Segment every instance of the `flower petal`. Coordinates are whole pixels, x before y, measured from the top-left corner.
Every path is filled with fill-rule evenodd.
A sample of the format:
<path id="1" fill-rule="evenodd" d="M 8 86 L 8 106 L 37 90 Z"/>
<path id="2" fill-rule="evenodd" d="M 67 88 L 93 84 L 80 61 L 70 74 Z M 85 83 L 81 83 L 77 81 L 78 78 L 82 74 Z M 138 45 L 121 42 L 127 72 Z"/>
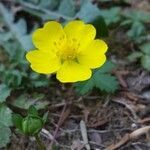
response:
<path id="1" fill-rule="evenodd" d="M 66 36 L 60 23 L 54 21 L 50 21 L 46 23 L 43 28 L 40 28 L 35 31 L 32 36 L 32 39 L 35 46 L 40 49 L 43 50 L 49 51 L 50 50 L 55 50 L 56 48 L 54 44 L 54 43 L 58 43 L 63 44 L 65 42 L 66 38 Z"/>
<path id="2" fill-rule="evenodd" d="M 83 49 L 85 47 L 94 39 L 96 34 L 96 30 L 93 25 L 89 24 L 84 24 L 84 22 L 76 20 L 77 21 L 72 21 L 67 24 L 64 28 L 64 30 L 69 41 L 72 42 L 72 40 L 77 41 L 80 46 L 79 45 L 79 49 Z"/>
<path id="3" fill-rule="evenodd" d="M 90 69 L 82 65 L 81 65 L 74 61 L 65 61 L 63 65 L 61 67 L 57 72 L 57 79 L 60 80 L 60 81 L 65 83 L 66 82 L 73 82 L 82 81 L 86 80 L 90 78 L 92 73 Z"/>
<path id="4" fill-rule="evenodd" d="M 45 74 L 49 74 L 55 72 L 60 68 L 60 63 L 61 65 L 59 58 L 57 56 L 50 52 L 46 52 L 38 50 L 35 50 L 31 51 L 26 54 L 26 58 L 31 64 L 31 68 L 36 72 Z"/>
<path id="5" fill-rule="evenodd" d="M 103 65 L 106 60 L 105 52 L 106 52 L 108 48 L 106 43 L 104 41 L 100 40 L 93 40 L 89 46 L 84 50 L 79 53 L 77 58 L 80 64 L 81 63 L 83 65 L 88 66 L 88 67 L 93 69 L 99 67 Z"/>

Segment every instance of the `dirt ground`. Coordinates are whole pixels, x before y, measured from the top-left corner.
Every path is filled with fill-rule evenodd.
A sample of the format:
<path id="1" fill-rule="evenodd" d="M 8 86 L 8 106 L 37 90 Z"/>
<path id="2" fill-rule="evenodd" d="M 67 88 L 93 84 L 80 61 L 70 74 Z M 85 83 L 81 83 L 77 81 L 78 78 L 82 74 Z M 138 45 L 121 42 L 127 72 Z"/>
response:
<path id="1" fill-rule="evenodd" d="M 150 120 L 149 116 L 150 110 L 149 92 L 150 78 L 150 74 L 146 72 L 141 69 L 140 70 L 130 71 L 130 69 L 126 68 L 126 71 L 117 70 L 113 73 L 117 74 L 118 78 L 120 82 L 120 90 L 114 95 L 101 95 L 96 89 L 92 93 L 82 97 L 75 96 L 74 92 L 71 85 L 61 85 L 52 87 L 49 89 L 44 89 L 48 96 L 47 98 L 53 103 L 47 108 L 50 112 L 49 117 L 45 127 L 41 133 L 41 137 L 46 145 L 49 146 L 51 142 L 52 138 L 51 134 L 60 126 L 55 138 L 54 144 L 58 146 L 58 149 L 65 150 L 69 149 L 78 150 L 83 149 L 84 141 L 81 132 L 83 129 L 81 126 L 81 120 L 85 122 L 89 143 L 92 149 L 105 149 L 110 150 L 114 149 L 125 150 L 148 150 L 150 147 L 150 139 L 148 131 L 146 127 L 149 125 Z M 34 138 L 28 138 L 23 136 L 13 129 L 14 133 L 12 137 L 12 143 L 8 147 L 9 150 L 21 150 L 25 149 L 32 150 L 37 149 L 36 144 Z M 134 132 L 136 132 L 134 136 L 129 136 Z"/>

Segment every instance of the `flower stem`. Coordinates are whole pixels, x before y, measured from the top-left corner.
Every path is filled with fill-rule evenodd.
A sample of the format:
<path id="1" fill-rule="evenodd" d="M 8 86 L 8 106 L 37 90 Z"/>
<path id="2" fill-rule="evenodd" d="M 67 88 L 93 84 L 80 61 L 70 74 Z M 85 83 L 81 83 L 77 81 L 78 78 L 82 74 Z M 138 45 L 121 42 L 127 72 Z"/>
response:
<path id="1" fill-rule="evenodd" d="M 38 134 L 34 136 L 38 145 L 39 149 L 40 150 L 46 150 L 46 147 L 45 146 L 42 142 L 38 135 Z"/>

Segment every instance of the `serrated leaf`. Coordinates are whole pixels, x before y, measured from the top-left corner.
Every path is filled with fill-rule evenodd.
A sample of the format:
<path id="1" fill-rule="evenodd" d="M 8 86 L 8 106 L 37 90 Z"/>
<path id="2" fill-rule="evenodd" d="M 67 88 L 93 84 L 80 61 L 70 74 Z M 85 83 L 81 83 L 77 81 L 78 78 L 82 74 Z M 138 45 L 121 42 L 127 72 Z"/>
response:
<path id="1" fill-rule="evenodd" d="M 92 78 L 86 81 L 75 83 L 75 88 L 76 92 L 82 95 L 83 95 L 91 91 L 94 87 L 94 85 L 95 87 L 94 82 Z"/>
<path id="2" fill-rule="evenodd" d="M 49 82 L 49 80 L 47 76 L 41 75 L 40 76 L 36 73 L 32 72 L 29 77 L 31 81 L 31 85 L 35 87 L 44 87 L 48 86 Z"/>
<path id="3" fill-rule="evenodd" d="M 148 70 L 149 72 L 150 70 L 150 56 L 148 55 L 143 55 L 141 58 L 141 63 L 144 69 Z"/>
<path id="4" fill-rule="evenodd" d="M 13 69 L 13 70 L 6 71 L 4 79 L 6 84 L 9 86 L 14 87 L 18 87 L 21 83 L 23 75 L 22 73 L 17 70 Z"/>
<path id="5" fill-rule="evenodd" d="M 1 84 L 0 87 L 0 103 L 4 102 L 9 95 L 10 95 L 11 89 L 6 86 L 5 84 Z"/>
<path id="6" fill-rule="evenodd" d="M 97 71 L 100 73 L 108 73 L 112 71 L 115 67 L 115 66 L 112 62 L 108 61 L 106 61 L 104 65 L 101 67 L 97 69 L 94 70 Z"/>
<path id="7" fill-rule="evenodd" d="M 5 147 L 10 141 L 11 131 L 9 127 L 3 126 L 0 125 L 0 148 Z"/>
<path id="8" fill-rule="evenodd" d="M 81 82 L 76 83 L 75 85 L 75 89 L 79 94 L 83 95 L 90 91 L 95 87 L 101 90 L 102 91 L 104 91 L 110 93 L 116 92 L 115 91 L 118 87 L 118 83 L 117 79 L 113 76 L 109 74 L 110 70 L 111 72 L 114 67 L 114 63 L 113 65 L 110 61 L 106 62 L 103 66 L 99 68 L 94 71 L 92 76 L 89 80 Z"/>
<path id="9" fill-rule="evenodd" d="M 145 26 L 140 22 L 136 21 L 132 24 L 131 28 L 127 33 L 127 34 L 130 38 L 135 39 L 142 35 L 145 31 Z"/>
<path id="10" fill-rule="evenodd" d="M 141 45 L 140 48 L 141 49 L 143 53 L 150 55 L 150 43 L 145 43 Z"/>
<path id="11" fill-rule="evenodd" d="M 101 17 L 102 15 L 105 20 L 107 25 L 114 24 L 112 23 L 117 23 L 121 20 L 121 16 L 120 13 L 121 9 L 118 7 L 113 7 L 109 9 L 102 9 L 100 10 L 101 14 Z"/>
<path id="12" fill-rule="evenodd" d="M 137 21 L 140 22 L 138 21 L 143 22 L 149 22 L 150 20 L 150 13 L 149 13 L 145 11 L 141 11 L 132 9 L 133 10 L 128 10 L 123 13 L 124 16 L 130 19 L 134 22 L 135 20 L 135 22 Z"/>
<path id="13" fill-rule="evenodd" d="M 100 89 L 100 90 L 105 91 L 109 93 L 111 93 L 115 92 L 115 89 L 116 91 L 118 87 L 118 83 L 116 77 L 112 76 L 108 74 L 99 74 L 95 80 L 95 86 Z"/>
<path id="14" fill-rule="evenodd" d="M 5 105 L 4 104 L 0 104 L 0 124 L 1 126 L 5 126 L 8 127 L 12 125 L 12 113 L 10 109 Z"/>

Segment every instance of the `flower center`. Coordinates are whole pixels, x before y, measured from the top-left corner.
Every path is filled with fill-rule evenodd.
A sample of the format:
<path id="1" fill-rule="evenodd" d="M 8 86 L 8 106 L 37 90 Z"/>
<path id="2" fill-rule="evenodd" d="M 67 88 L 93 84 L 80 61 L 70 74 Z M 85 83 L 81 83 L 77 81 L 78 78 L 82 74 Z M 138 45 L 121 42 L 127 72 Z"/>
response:
<path id="1" fill-rule="evenodd" d="M 76 49 L 67 47 L 65 48 L 62 50 L 61 49 L 60 56 L 63 61 L 64 60 L 72 60 L 76 58 Z"/>
<path id="2" fill-rule="evenodd" d="M 58 51 L 57 50 L 57 54 L 61 59 L 62 61 L 69 60 L 76 60 L 76 55 L 77 57 L 78 48 L 80 47 L 80 43 L 76 40 L 78 39 L 73 38 L 73 39 L 68 40 L 65 42 L 64 43 L 61 39 L 57 42 L 54 42 L 54 44 Z"/>

